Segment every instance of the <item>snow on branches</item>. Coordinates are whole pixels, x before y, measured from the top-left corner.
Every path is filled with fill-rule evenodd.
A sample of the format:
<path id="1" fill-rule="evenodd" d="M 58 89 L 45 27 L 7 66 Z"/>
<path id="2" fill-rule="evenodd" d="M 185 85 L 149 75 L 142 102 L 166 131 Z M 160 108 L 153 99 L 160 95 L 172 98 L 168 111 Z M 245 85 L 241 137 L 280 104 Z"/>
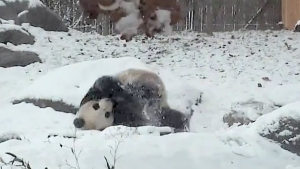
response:
<path id="1" fill-rule="evenodd" d="M 88 18 L 92 19 L 96 19 L 99 14 L 109 15 L 113 23 L 115 23 L 115 28 L 117 32 L 121 34 L 121 39 L 123 40 L 130 41 L 136 35 L 141 31 L 145 33 L 147 37 L 153 37 L 155 33 L 163 33 L 167 35 L 171 34 L 172 30 L 171 24 L 173 25 L 180 21 L 182 17 L 179 5 L 177 4 L 176 0 L 79 0 L 79 4 L 81 9 Z"/>

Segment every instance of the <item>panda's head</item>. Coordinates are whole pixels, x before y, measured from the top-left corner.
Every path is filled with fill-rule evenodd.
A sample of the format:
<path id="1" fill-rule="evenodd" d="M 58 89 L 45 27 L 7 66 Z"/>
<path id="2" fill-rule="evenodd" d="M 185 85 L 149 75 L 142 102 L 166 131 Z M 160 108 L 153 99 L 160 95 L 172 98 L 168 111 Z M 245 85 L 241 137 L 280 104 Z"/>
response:
<path id="1" fill-rule="evenodd" d="M 114 100 L 107 98 L 103 98 L 103 99 L 96 101 L 92 100 L 87 102 L 81 106 L 77 114 L 78 117 L 74 119 L 73 123 L 76 128 L 79 128 L 85 130 L 102 130 L 113 125 L 114 119 L 113 110 L 116 106 L 116 102 Z"/>

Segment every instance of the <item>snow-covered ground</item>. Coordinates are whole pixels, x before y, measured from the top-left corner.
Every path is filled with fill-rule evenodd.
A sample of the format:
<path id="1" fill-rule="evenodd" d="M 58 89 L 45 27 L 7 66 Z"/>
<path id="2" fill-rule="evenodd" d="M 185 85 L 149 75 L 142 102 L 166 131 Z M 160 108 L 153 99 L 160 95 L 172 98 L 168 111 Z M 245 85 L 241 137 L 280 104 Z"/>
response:
<path id="1" fill-rule="evenodd" d="M 118 149 L 117 156 L 121 155 L 116 164 L 116 169 L 132 169 L 139 168 L 152 169 L 156 168 L 163 169 L 167 168 L 180 169 L 184 168 L 195 169 L 203 168 L 214 169 L 300 169 L 300 157 L 282 149 L 276 144 L 258 135 L 258 124 L 263 125 L 263 119 L 253 126 L 244 126 L 228 128 L 222 121 L 223 115 L 229 112 L 231 104 L 237 101 L 243 101 L 253 98 L 259 100 L 267 100 L 273 102 L 277 105 L 284 105 L 300 100 L 300 41 L 300 35 L 289 31 L 272 32 L 250 31 L 244 32 L 216 33 L 212 36 L 187 32 L 172 35 L 168 37 L 159 36 L 152 40 L 143 40 L 139 37 L 126 44 L 118 40 L 118 36 L 101 36 L 96 34 L 84 33 L 72 30 L 68 33 L 46 32 L 38 28 L 28 27 L 30 33 L 36 36 L 37 41 L 33 46 L 27 45 L 14 46 L 8 45 L 11 49 L 35 51 L 39 54 L 44 63 L 36 63 L 26 67 L 0 68 L 0 135 L 18 134 L 22 140 L 12 140 L 0 143 L 0 155 L 6 162 L 12 158 L 4 152 L 10 152 L 29 162 L 32 169 L 39 168 L 61 168 L 65 169 L 74 167 L 83 169 L 100 168 L 106 168 L 104 155 L 112 164 L 115 146 L 119 139 L 123 140 Z M 102 58 L 117 58 L 119 57 L 134 57 L 139 59 L 151 69 L 160 72 L 164 72 L 164 79 L 170 86 L 174 83 L 174 93 L 169 87 L 169 93 L 175 97 L 177 93 L 186 89 L 180 89 L 181 84 L 191 85 L 191 92 L 187 96 L 198 92 L 203 92 L 202 102 L 192 118 L 191 133 L 172 134 L 164 136 L 157 136 L 146 131 L 154 128 L 140 128 L 141 131 L 127 134 L 121 131 L 130 128 L 120 128 L 112 127 L 102 132 L 94 131 L 76 131 L 72 125 L 73 115 L 55 111 L 50 108 L 40 108 L 24 103 L 13 105 L 9 102 L 14 98 L 25 94 L 61 97 L 72 103 L 78 101 L 85 90 L 80 91 L 70 88 L 64 88 L 72 83 L 67 83 L 74 76 L 86 89 L 96 74 L 81 81 L 77 79 L 85 76 L 73 74 L 70 68 L 63 74 L 60 67 L 78 62 L 95 60 L 95 65 Z M 122 65 L 118 60 L 118 65 L 99 68 L 81 69 L 92 72 L 101 70 L 105 72 L 115 73 L 113 67 L 126 68 L 126 64 Z M 67 94 L 69 89 L 78 93 L 71 95 L 58 95 L 61 88 Z M 70 149 L 76 148 L 75 154 L 82 151 L 77 160 Z M 65 138 L 61 135 L 74 135 L 78 136 L 75 140 L 71 138 Z M 171 99 L 171 105 L 185 106 Z M 40 79 L 50 80 L 53 76 L 54 84 Z M 59 83 L 67 85 L 57 89 Z M 45 91 L 41 90 L 40 85 L 45 85 Z M 59 135 L 56 137 L 47 137 L 52 134 Z M 258 82 L 263 86 L 258 88 Z M 53 72 L 57 71 L 56 77 Z"/>

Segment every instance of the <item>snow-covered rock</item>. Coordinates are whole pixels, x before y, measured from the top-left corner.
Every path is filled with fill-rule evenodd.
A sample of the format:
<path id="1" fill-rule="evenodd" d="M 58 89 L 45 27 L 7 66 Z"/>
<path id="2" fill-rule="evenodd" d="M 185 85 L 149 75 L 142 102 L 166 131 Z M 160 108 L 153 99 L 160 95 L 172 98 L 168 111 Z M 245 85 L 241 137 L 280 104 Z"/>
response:
<path id="1" fill-rule="evenodd" d="M 42 28 L 47 31 L 64 31 L 64 32 L 68 31 L 68 27 L 64 24 L 61 18 L 56 13 L 51 10 L 46 6 L 39 0 L 0 0 L 0 13 L 0 18 L 7 20 L 14 20 L 16 24 L 20 25 L 23 23 L 29 23 L 33 26 Z"/>
<path id="2" fill-rule="evenodd" d="M 223 116 L 223 122 L 229 124 L 227 125 L 231 126 L 236 123 L 238 123 L 241 125 L 246 125 L 250 123 L 250 122 L 254 122 L 257 118 L 263 115 L 271 112 L 277 108 L 271 101 L 267 102 L 268 101 L 260 101 L 254 100 L 253 98 L 246 101 L 244 101 L 232 103 L 231 107 L 231 111 Z"/>
<path id="3" fill-rule="evenodd" d="M 258 118 L 256 122 L 251 125 L 251 128 L 255 129 L 260 135 L 276 142 L 284 149 L 296 154 L 300 157 L 300 100 L 286 105 L 276 110 L 271 113 L 264 115 Z"/>
<path id="4" fill-rule="evenodd" d="M 154 71 L 148 67 L 138 59 L 129 57 L 122 58 L 106 59 L 101 59 L 94 61 L 87 61 L 69 65 L 59 68 L 48 73 L 35 81 L 18 95 L 17 94 L 14 99 L 19 103 L 23 99 L 27 98 L 34 99 L 49 99 L 55 101 L 61 101 L 73 106 L 78 107 L 81 100 L 98 77 L 105 75 L 113 75 L 123 70 L 130 68 L 136 68 Z M 162 70 L 158 72 L 165 84 L 168 95 L 168 101 L 170 106 L 181 111 L 186 112 L 188 107 L 189 108 L 198 101 L 202 94 L 202 92 L 193 88 L 188 84 L 178 80 L 178 77 L 175 76 L 170 72 L 166 70 Z M 58 104 L 50 104 L 54 106 Z M 47 104 L 45 101 L 43 104 Z M 51 106 L 49 105 L 45 107 Z"/>
<path id="5" fill-rule="evenodd" d="M 14 45 L 29 44 L 31 45 L 35 43 L 35 37 L 32 35 L 26 30 L 21 26 L 17 25 L 9 24 L 0 24 L 0 43 L 2 43 L 7 44 L 8 42 L 14 44 Z"/>
<path id="6" fill-rule="evenodd" d="M 38 55 L 36 53 L 28 51 L 17 51 L 9 49 L 5 47 L 1 47 L 0 45 L 0 67 L 8 68 L 9 67 L 21 66 L 23 67 L 31 64 L 37 62 L 42 62 Z"/>

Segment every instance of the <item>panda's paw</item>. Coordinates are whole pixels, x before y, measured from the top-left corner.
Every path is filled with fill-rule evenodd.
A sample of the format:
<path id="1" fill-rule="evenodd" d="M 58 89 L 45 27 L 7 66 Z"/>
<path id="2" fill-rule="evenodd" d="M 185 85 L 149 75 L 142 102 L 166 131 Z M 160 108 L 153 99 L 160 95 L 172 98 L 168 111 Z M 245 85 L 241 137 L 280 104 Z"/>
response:
<path id="1" fill-rule="evenodd" d="M 18 134 L 14 133 L 6 133 L 1 135 L 0 136 L 0 143 L 1 143 L 11 140 L 22 140 L 20 136 Z"/>

